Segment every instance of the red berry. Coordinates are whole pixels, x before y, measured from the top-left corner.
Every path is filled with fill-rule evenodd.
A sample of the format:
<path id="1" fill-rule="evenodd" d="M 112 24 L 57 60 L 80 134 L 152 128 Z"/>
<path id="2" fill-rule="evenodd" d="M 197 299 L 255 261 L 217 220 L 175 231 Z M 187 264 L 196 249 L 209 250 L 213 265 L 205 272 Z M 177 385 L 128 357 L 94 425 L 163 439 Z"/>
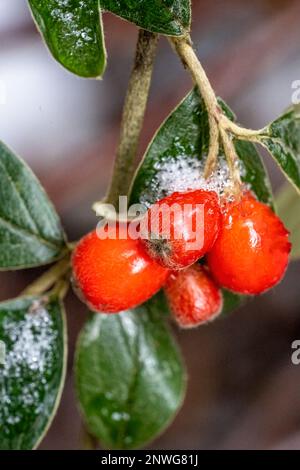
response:
<path id="1" fill-rule="evenodd" d="M 211 249 L 217 237 L 219 229 L 221 215 L 218 197 L 216 193 L 211 191 L 196 190 L 185 193 L 175 193 L 161 200 L 155 204 L 149 209 L 141 223 L 141 237 L 149 254 L 164 266 L 174 270 L 181 269 L 193 264 Z"/>
<path id="2" fill-rule="evenodd" d="M 72 259 L 74 284 L 79 290 L 79 294 L 92 310 L 100 311 L 108 313 L 114 313 L 134 307 L 144 302 L 154 295 L 165 283 L 169 272 L 148 256 L 139 240 L 134 240 L 128 237 L 128 229 L 126 225 L 120 225 L 117 229 L 117 237 L 113 239 L 100 239 L 95 231 L 88 234 L 79 242 L 74 251 Z"/>
<path id="3" fill-rule="evenodd" d="M 213 319 L 221 312 L 223 304 L 223 300 L 221 292 L 215 283 L 209 276 L 205 268 L 195 264 L 187 269 L 172 273 L 169 277 L 165 287 L 165 291 L 170 308 L 177 322 L 181 327 L 188 328 L 197 326 Z"/>
<path id="4" fill-rule="evenodd" d="M 288 232 L 281 221 L 268 206 L 256 200 L 251 193 L 247 192 L 240 199 L 227 205 L 224 210 L 221 228 L 217 241 L 208 256 L 208 265 L 215 279 L 220 285 L 238 293 L 249 294 L 258 294 L 276 285 L 282 278 L 286 270 L 291 246 L 288 240 Z"/>

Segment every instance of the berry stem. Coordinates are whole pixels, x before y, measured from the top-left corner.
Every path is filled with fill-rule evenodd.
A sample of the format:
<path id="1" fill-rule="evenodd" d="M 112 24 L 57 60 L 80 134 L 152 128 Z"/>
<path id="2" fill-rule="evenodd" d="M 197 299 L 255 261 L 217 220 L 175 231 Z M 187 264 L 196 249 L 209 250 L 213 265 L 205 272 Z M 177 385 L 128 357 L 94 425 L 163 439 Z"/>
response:
<path id="1" fill-rule="evenodd" d="M 48 290 L 60 279 L 67 273 L 70 268 L 70 260 L 68 256 L 57 263 L 31 284 L 24 289 L 21 295 L 25 296 L 29 296 L 40 295 L 44 293 Z"/>
<path id="2" fill-rule="evenodd" d="M 61 278 L 56 282 L 56 283 L 50 293 L 53 296 L 55 296 L 62 300 L 64 299 L 69 289 L 70 283 L 65 277 Z"/>
<path id="3" fill-rule="evenodd" d="M 238 158 L 236 152 L 236 150 L 231 137 L 225 130 L 221 128 L 220 132 L 224 151 L 227 161 L 230 172 L 233 185 L 233 192 L 237 194 L 241 193 L 241 180 L 239 168 L 238 163 Z"/>
<path id="4" fill-rule="evenodd" d="M 219 148 L 219 129 L 218 124 L 219 108 L 216 96 L 204 69 L 203 68 L 193 48 L 190 36 L 186 36 L 182 38 L 174 38 L 170 39 L 171 44 L 181 59 L 184 66 L 186 68 L 190 71 L 194 81 L 198 87 L 208 112 L 210 139 L 209 151 L 208 154 L 204 174 L 206 178 L 212 173 L 216 165 Z"/>
<path id="5" fill-rule="evenodd" d="M 119 195 L 127 195 L 134 172 L 134 165 L 138 148 L 149 92 L 152 75 L 154 61 L 156 53 L 159 35 L 140 29 L 138 38 L 134 63 L 125 100 L 122 117 L 119 142 L 116 154 L 116 158 L 110 187 L 105 201 L 114 205 L 118 202 Z"/>
<path id="6" fill-rule="evenodd" d="M 226 116 L 223 114 L 220 118 L 219 122 L 223 129 L 229 132 L 239 139 L 243 139 L 256 142 L 259 142 L 261 137 L 265 134 L 266 130 L 264 129 L 254 130 L 241 127 L 232 121 Z"/>
<path id="7" fill-rule="evenodd" d="M 170 38 L 171 45 L 172 45 L 179 56 L 185 68 L 189 70 L 192 76 L 194 81 L 199 88 L 202 97 L 209 113 L 213 116 L 218 120 L 218 104 L 216 96 L 204 69 L 203 68 L 192 46 L 192 42 L 190 36 L 190 35 L 178 38 Z"/>
<path id="8" fill-rule="evenodd" d="M 209 114 L 208 116 L 209 122 L 209 129 L 210 135 L 209 146 L 209 150 L 204 170 L 204 178 L 207 179 L 214 171 L 216 167 L 218 158 L 219 150 L 219 138 L 220 132 L 215 120 L 213 116 Z"/>
<path id="9" fill-rule="evenodd" d="M 237 189 L 241 184 L 237 161 L 236 151 L 229 134 L 239 139 L 243 139 L 256 142 L 260 142 L 260 137 L 264 134 L 265 130 L 254 130 L 243 128 L 231 121 L 222 111 L 218 104 L 218 100 L 207 76 L 192 46 L 191 37 L 188 35 L 180 38 L 170 38 L 169 40 L 172 46 L 180 58 L 185 68 L 189 70 L 195 83 L 198 87 L 208 113 L 210 139 L 209 150 L 204 171 L 205 178 L 209 177 L 214 170 L 217 162 L 219 150 L 219 137 L 221 139 L 233 180 L 234 185 Z"/>

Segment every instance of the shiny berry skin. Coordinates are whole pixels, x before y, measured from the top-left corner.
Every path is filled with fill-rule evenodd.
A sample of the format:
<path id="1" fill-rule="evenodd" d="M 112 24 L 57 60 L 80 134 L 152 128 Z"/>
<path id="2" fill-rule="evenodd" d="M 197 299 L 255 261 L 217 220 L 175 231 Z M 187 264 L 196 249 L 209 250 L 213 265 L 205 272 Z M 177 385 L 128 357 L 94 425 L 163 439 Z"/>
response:
<path id="1" fill-rule="evenodd" d="M 222 226 L 217 241 L 207 257 L 208 265 L 213 276 L 220 285 L 235 292 L 245 294 L 259 294 L 276 285 L 283 277 L 287 267 L 291 245 L 288 239 L 289 233 L 281 221 L 268 206 L 256 200 L 251 193 L 247 191 L 240 199 L 225 206 L 222 218 Z"/>
<path id="2" fill-rule="evenodd" d="M 212 320 L 218 316 L 222 309 L 223 303 L 223 299 L 221 291 L 209 275 L 206 269 L 198 264 L 196 264 L 186 269 L 172 273 L 169 277 L 165 287 L 165 293 L 172 313 L 179 326 L 186 328 L 191 328 Z"/>
<path id="3" fill-rule="evenodd" d="M 72 259 L 73 277 L 75 289 L 80 297 L 89 305 L 92 310 L 108 313 L 116 313 L 136 306 L 144 302 L 154 295 L 164 284 L 169 274 L 168 271 L 148 256 L 139 240 L 134 240 L 127 237 L 128 229 L 126 225 L 119 225 L 116 239 L 99 239 L 95 230 L 81 239 L 74 251 Z"/>
<path id="4" fill-rule="evenodd" d="M 146 214 L 140 225 L 141 237 L 149 254 L 164 266 L 173 270 L 179 270 L 193 264 L 202 257 L 211 249 L 217 237 L 219 229 L 221 216 L 218 195 L 212 191 L 196 190 L 191 192 L 181 193 L 177 192 L 159 201 L 151 207 Z"/>

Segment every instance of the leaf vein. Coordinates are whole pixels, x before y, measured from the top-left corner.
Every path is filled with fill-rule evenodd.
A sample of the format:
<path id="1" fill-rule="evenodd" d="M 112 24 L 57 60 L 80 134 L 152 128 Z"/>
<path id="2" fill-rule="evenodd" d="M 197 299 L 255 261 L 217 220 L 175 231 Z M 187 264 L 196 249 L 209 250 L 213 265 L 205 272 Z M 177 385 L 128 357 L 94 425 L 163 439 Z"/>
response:
<path id="1" fill-rule="evenodd" d="M 27 205 L 18 188 L 16 183 L 6 167 L 3 162 L 2 163 L 0 159 L 0 163 L 1 167 L 4 171 L 14 190 L 17 195 L 17 196 L 25 210 L 28 218 L 32 224 L 35 228 L 38 234 L 41 235 L 39 229 L 35 220 L 30 212 L 30 210 L 27 206 Z"/>
<path id="2" fill-rule="evenodd" d="M 7 220 L 0 216 L 0 224 L 7 228 L 11 231 L 20 232 L 20 234 L 25 236 L 29 238 L 35 239 L 37 241 L 42 244 L 50 247 L 53 249 L 57 250 L 59 247 L 59 245 L 57 245 L 43 238 L 42 238 L 36 234 L 32 233 L 27 230 L 8 220 Z"/>

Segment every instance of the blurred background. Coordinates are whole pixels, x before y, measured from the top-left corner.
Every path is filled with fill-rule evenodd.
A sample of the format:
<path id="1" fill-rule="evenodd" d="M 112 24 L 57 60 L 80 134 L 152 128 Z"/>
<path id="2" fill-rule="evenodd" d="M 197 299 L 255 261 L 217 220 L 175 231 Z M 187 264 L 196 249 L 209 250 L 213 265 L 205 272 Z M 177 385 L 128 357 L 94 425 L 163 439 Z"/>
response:
<path id="1" fill-rule="evenodd" d="M 24 158 L 37 174 L 56 205 L 70 239 L 75 240 L 94 226 L 95 218 L 90 208 L 93 201 L 104 195 L 109 182 L 118 135 L 121 110 L 132 62 L 137 34 L 136 27 L 109 14 L 103 15 L 108 52 L 108 68 L 102 81 L 82 80 L 65 71 L 51 58 L 35 28 L 25 0 L 0 0 L 0 138 Z M 148 448 L 158 449 L 300 449 L 300 368 L 291 363 L 291 342 L 300 338 L 300 263 L 292 263 L 284 281 L 271 292 L 254 300 L 227 317 L 194 331 L 175 332 L 183 352 L 189 373 L 188 391 L 185 403 L 172 426 Z M 217 93 L 227 100 L 245 126 L 259 128 L 280 114 L 291 102 L 293 80 L 300 80 L 300 2 L 296 0 L 217 0 L 213 2 L 194 0 L 192 34 L 196 48 Z M 190 79 L 166 41 L 162 38 L 159 48 L 140 150 L 140 157 L 156 128 L 191 87 Z M 80 449 L 81 426 L 73 389 L 72 365 L 75 340 L 86 317 L 85 307 L 70 294 L 67 303 L 70 344 L 68 377 L 60 408 L 47 436 L 41 444 L 40 449 Z M 0 300 L 15 296 L 38 272 L 31 271 L 0 274 Z M 275 189 L 284 181 L 268 156 L 265 160 Z"/>

